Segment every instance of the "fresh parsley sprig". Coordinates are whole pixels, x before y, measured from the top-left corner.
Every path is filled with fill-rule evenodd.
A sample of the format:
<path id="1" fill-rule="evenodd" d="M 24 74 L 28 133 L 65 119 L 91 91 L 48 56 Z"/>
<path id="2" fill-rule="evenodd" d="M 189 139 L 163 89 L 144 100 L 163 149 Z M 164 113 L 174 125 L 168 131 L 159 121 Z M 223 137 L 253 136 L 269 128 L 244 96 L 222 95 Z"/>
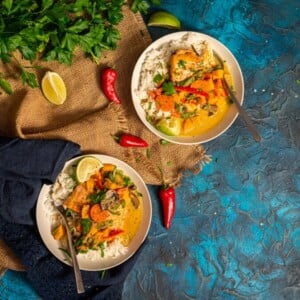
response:
<path id="1" fill-rule="evenodd" d="M 120 33 L 117 26 L 123 18 L 122 7 L 129 4 L 124 0 L 44 0 L 40 1 L 26 0 L 19 1 L 7 0 L 0 1 L 0 59 L 3 63 L 8 64 L 15 60 L 13 53 L 17 51 L 20 52 L 23 58 L 31 63 L 37 58 L 49 61 L 56 61 L 70 65 L 77 47 L 81 48 L 87 56 L 99 64 L 103 50 L 115 50 L 120 39 Z M 19 69 L 19 75 L 24 84 L 34 87 L 38 86 L 34 73 L 27 71 L 27 68 L 18 63 Z M 130 5 L 133 12 L 138 12 L 147 13 L 149 5 L 146 0 L 133 0 Z M 0 72 L 0 87 L 6 94 L 12 94 L 12 89 L 4 74 Z M 151 0 L 150 2 L 154 4 L 159 4 L 160 0 Z"/>

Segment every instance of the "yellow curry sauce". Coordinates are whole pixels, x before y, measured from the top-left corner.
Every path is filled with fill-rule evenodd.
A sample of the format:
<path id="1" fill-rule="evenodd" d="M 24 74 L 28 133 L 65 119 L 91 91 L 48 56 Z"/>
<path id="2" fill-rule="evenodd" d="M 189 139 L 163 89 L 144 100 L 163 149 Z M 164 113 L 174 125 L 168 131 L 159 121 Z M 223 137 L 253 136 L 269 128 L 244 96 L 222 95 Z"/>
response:
<path id="1" fill-rule="evenodd" d="M 224 84 L 224 77 L 233 89 L 233 79 L 225 61 L 222 66 L 218 64 L 207 44 L 202 54 L 198 54 L 195 49 L 179 49 L 170 56 L 168 75 L 157 70 L 152 80 L 156 83 L 156 88 L 148 91 L 148 99 L 142 100 L 142 105 L 146 112 L 148 121 L 152 124 L 159 130 L 168 135 L 181 136 L 195 136 L 204 133 L 217 125 L 222 120 L 229 110 L 231 102 L 229 95 Z"/>
<path id="2" fill-rule="evenodd" d="M 84 253 L 90 250 L 102 250 L 104 257 L 105 248 L 118 237 L 123 246 L 128 246 L 136 234 L 142 221 L 143 207 L 142 195 L 140 194 L 132 180 L 113 164 L 104 164 L 101 168 L 86 181 L 82 183 L 77 184 L 71 193 L 64 202 L 64 206 L 68 211 L 68 223 L 71 229 L 73 239 L 75 248 L 78 253 Z M 65 237 L 65 231 L 62 224 L 52 230 L 52 233 L 55 239 L 59 240 Z"/>
<path id="3" fill-rule="evenodd" d="M 124 232 L 120 236 L 121 241 L 124 246 L 128 246 L 136 234 L 138 230 L 142 220 L 143 206 L 143 202 L 141 198 L 140 199 L 138 208 L 135 207 L 129 194 L 126 188 L 123 193 L 122 197 L 125 201 L 125 205 L 123 210 L 121 210 L 121 215 L 111 215 L 111 218 L 117 228 L 123 228 Z"/>

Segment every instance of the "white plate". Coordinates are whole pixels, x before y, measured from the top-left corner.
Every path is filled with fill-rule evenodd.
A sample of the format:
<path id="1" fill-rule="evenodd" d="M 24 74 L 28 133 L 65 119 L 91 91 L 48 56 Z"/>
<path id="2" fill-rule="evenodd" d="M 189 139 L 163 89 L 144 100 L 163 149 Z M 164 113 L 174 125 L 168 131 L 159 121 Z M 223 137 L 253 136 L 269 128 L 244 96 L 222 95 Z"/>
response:
<path id="1" fill-rule="evenodd" d="M 140 79 L 140 75 L 145 58 L 148 52 L 154 49 L 158 49 L 164 44 L 174 40 L 180 40 L 185 34 L 190 34 L 196 39 L 200 41 L 207 41 L 212 49 L 217 52 L 222 59 L 226 61 L 234 81 L 237 99 L 242 105 L 244 96 L 244 85 L 243 76 L 239 64 L 229 49 L 213 37 L 197 32 L 182 31 L 180 32 L 172 33 L 162 37 L 154 42 L 146 48 L 139 58 L 134 68 L 131 84 L 131 91 L 134 107 L 139 117 L 146 127 L 160 138 L 179 144 L 197 144 L 207 142 L 217 137 L 226 131 L 232 124 L 238 116 L 238 112 L 234 104 L 232 104 L 229 111 L 221 122 L 216 126 L 204 134 L 192 137 L 178 137 L 166 135 L 158 130 L 146 120 L 146 114 L 140 103 L 141 99 L 137 96 L 136 92 L 138 88 Z"/>
<path id="2" fill-rule="evenodd" d="M 124 255 L 120 255 L 115 258 L 108 257 L 99 259 L 99 261 L 92 261 L 85 256 L 79 255 L 78 260 L 79 266 L 81 270 L 97 271 L 109 269 L 121 264 L 131 257 L 139 248 L 145 239 L 148 233 L 150 227 L 152 215 L 152 208 L 150 195 L 146 185 L 141 177 L 134 169 L 124 162 L 112 157 L 104 155 L 92 154 L 90 155 L 86 155 L 74 158 L 66 163 L 63 169 L 65 171 L 85 156 L 91 156 L 95 157 L 104 163 L 111 163 L 115 165 L 128 176 L 129 176 L 143 196 L 143 215 L 141 224 L 138 231 L 128 247 L 128 251 Z M 59 248 L 61 247 L 60 243 L 54 239 L 51 233 L 51 223 L 49 207 L 46 203 L 48 195 L 50 191 L 51 185 L 43 185 L 37 203 L 36 212 L 36 216 L 38 229 L 44 243 L 52 254 L 58 258 L 61 261 L 67 264 L 70 264 L 63 253 Z"/>

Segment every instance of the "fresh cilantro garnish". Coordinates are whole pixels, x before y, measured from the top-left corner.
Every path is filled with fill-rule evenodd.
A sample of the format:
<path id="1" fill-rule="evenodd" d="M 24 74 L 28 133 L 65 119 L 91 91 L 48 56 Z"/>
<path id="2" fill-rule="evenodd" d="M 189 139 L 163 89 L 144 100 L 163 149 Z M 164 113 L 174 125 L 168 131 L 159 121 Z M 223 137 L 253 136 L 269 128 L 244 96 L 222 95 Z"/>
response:
<path id="1" fill-rule="evenodd" d="M 89 199 L 90 198 L 92 203 L 94 204 L 99 203 L 105 198 L 106 191 L 105 190 L 101 190 L 97 193 L 96 193 L 89 195 Z"/>
<path id="2" fill-rule="evenodd" d="M 175 87 L 174 86 L 172 82 L 164 82 L 162 86 L 163 90 L 166 95 L 172 95 L 176 93 Z"/>
<path id="3" fill-rule="evenodd" d="M 147 148 L 146 153 L 147 158 L 151 158 L 151 152 L 149 148 Z"/>
<path id="4" fill-rule="evenodd" d="M 184 69 L 186 66 L 186 61 L 182 60 L 179 60 L 178 64 L 178 68 L 179 67 Z"/>
<path id="5" fill-rule="evenodd" d="M 158 142 L 162 145 L 166 145 L 171 143 L 170 142 L 166 140 L 162 139 Z"/>
<path id="6" fill-rule="evenodd" d="M 91 219 L 87 218 L 83 219 L 81 219 L 80 222 L 82 226 L 82 233 L 83 235 L 87 234 L 90 230 L 92 223 Z"/>
<path id="7" fill-rule="evenodd" d="M 111 50 L 115 50 L 121 37 L 117 26 L 123 18 L 123 6 L 129 4 L 124 0 L 109 0 L 105 1 L 93 0 L 89 1 L 85 0 L 78 0 L 74 1 L 64 0 L 46 0 L 40 1 L 28 0 L 20 1 L 4 0 L 0 2 L 0 61 L 5 64 L 12 63 L 12 60 L 17 63 L 20 79 L 25 84 L 33 88 L 38 86 L 37 80 L 34 73 L 28 72 L 22 64 L 12 55 L 16 52 L 20 52 L 23 59 L 31 63 L 38 57 L 47 61 L 57 61 L 64 64 L 71 65 L 76 48 L 79 48 L 89 57 L 98 64 L 104 51 Z M 133 0 L 131 6 L 133 12 L 139 12 L 147 13 L 149 6 L 146 0 Z M 5 74 L 0 73 L 0 89 L 9 95 L 13 93 L 12 88 L 7 79 Z M 159 0 L 150 0 L 154 4 L 160 4 Z"/>
<path id="8" fill-rule="evenodd" d="M 187 111 L 186 107 L 184 105 L 177 103 L 175 103 L 175 110 L 180 114 L 181 118 L 186 119 L 193 117 L 197 115 L 197 109 L 196 109 L 193 111 Z"/>
<path id="9" fill-rule="evenodd" d="M 149 7 L 149 5 L 147 1 L 145 0 L 133 0 L 131 7 L 132 11 L 135 13 L 139 11 L 145 14 L 147 14 Z M 159 0 L 151 0 L 151 3 L 154 5 L 160 5 L 161 1 Z"/>
<path id="10" fill-rule="evenodd" d="M 12 93 L 12 88 L 9 82 L 5 79 L 4 78 L 3 72 L 2 74 L 0 71 L 0 88 L 4 90 L 4 92 L 5 92 L 9 95 L 13 94 Z"/>
<path id="11" fill-rule="evenodd" d="M 105 246 L 103 242 L 102 241 L 99 245 L 99 248 L 101 253 L 101 257 L 104 257 L 104 254 Z"/>
<path id="12" fill-rule="evenodd" d="M 158 73 L 159 74 L 156 74 L 153 78 L 153 82 L 157 84 L 161 83 L 163 80 L 164 79 L 162 75 Z"/>

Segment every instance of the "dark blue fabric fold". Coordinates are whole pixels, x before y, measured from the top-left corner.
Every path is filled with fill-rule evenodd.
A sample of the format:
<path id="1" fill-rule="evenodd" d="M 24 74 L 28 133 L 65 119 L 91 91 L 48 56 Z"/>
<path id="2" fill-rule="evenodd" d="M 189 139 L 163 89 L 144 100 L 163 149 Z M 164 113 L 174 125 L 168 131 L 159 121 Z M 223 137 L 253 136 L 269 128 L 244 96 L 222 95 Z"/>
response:
<path id="1" fill-rule="evenodd" d="M 74 143 L 61 140 L 24 140 L 17 138 L 0 138 L 0 205 L 1 209 L 0 214 L 7 221 L 20 224 L 33 224 L 32 211 L 38 196 L 42 183 L 49 182 L 53 182 L 64 165 L 66 161 L 80 153 L 80 146 Z"/>
<path id="2" fill-rule="evenodd" d="M 28 280 L 43 299 L 75 299 L 116 300 L 121 299 L 124 280 L 133 266 L 142 248 L 131 258 L 121 265 L 106 271 L 104 273 L 83 271 L 82 275 L 86 291 L 83 295 L 77 295 L 76 286 L 72 268 L 56 259 L 48 250 L 43 243 L 38 232 L 35 220 L 35 206 L 42 184 L 53 182 L 63 167 L 66 161 L 81 153 L 79 145 L 67 141 L 57 140 L 24 140 L 16 138 L 0 138 L 0 236 L 20 259 L 25 267 Z"/>

